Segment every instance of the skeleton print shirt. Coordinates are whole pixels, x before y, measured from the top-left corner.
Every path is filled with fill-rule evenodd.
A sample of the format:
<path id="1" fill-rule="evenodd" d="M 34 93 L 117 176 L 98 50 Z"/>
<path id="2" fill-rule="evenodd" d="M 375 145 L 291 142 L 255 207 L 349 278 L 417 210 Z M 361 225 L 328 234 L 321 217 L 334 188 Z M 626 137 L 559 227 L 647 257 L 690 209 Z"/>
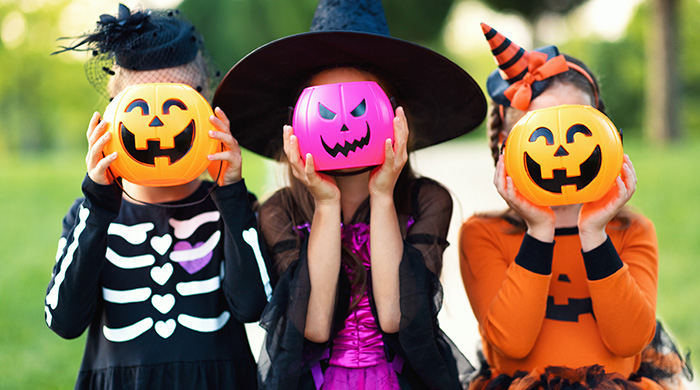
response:
<path id="1" fill-rule="evenodd" d="M 166 207 L 137 204 L 122 200 L 119 187 L 97 185 L 86 176 L 83 185 L 84 198 L 77 200 L 65 218 L 55 264 L 45 300 L 45 314 L 47 325 L 63 338 L 76 338 L 89 328 L 85 352 L 76 388 L 129 389 L 202 389 L 213 388 L 246 389 L 255 388 L 255 363 L 250 350 L 243 323 L 257 321 L 272 292 L 263 248 L 249 194 L 243 181 L 215 189 L 209 198 L 207 194 L 213 184 L 205 182 L 190 196 L 177 203 L 185 204 L 206 198 L 203 202 L 183 207 Z"/>

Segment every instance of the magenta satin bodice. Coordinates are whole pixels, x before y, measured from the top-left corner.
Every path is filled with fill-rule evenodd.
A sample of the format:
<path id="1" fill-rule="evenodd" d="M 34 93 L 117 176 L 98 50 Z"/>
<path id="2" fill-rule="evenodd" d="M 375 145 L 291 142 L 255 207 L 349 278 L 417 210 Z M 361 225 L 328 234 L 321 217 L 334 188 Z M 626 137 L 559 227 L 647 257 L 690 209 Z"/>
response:
<path id="1" fill-rule="evenodd" d="M 358 304 L 349 314 L 345 320 L 345 325 L 333 340 L 333 347 L 329 364 L 349 368 L 360 368 L 373 366 L 386 361 L 383 340 L 377 321 L 371 311 L 368 292 L 370 286 L 368 285 Z M 342 229 L 342 243 L 352 250 L 362 261 L 369 273 L 370 265 L 369 238 L 369 226 L 362 223 L 351 225 L 345 225 Z"/>
<path id="2" fill-rule="evenodd" d="M 345 321 L 345 326 L 335 337 L 333 341 L 333 347 L 329 364 L 349 368 L 360 368 L 373 366 L 386 361 L 382 336 L 375 319 L 370 308 L 368 296 L 366 292 L 362 297 L 358 305 L 348 316 Z"/>

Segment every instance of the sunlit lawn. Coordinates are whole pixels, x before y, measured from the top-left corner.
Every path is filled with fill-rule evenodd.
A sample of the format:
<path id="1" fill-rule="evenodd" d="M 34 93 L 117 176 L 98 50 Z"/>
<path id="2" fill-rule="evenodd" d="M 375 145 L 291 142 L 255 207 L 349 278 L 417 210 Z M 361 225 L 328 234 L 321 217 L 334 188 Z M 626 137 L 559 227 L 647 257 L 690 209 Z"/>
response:
<path id="1" fill-rule="evenodd" d="M 3 265 L 0 275 L 0 389 L 63 389 L 72 388 L 80 363 L 85 339 L 63 340 L 51 332 L 44 323 L 43 299 L 53 263 L 63 215 L 79 192 L 84 170 L 83 156 L 79 152 L 69 155 L 15 159 L 0 156 L 0 259 Z M 657 229 L 661 256 L 658 313 L 672 334 L 676 336 L 684 350 L 691 348 L 698 354 L 700 350 L 700 220 L 700 179 L 695 170 L 700 164 L 700 144 L 687 144 L 670 148 L 656 148 L 628 142 L 626 149 L 635 164 L 639 179 L 639 187 L 632 204 L 653 220 Z M 247 158 L 247 178 L 259 176 L 259 165 Z M 261 190 L 264 180 L 247 180 L 253 191 Z"/>
<path id="2" fill-rule="evenodd" d="M 700 363 L 700 175 L 692 171 L 700 166 L 700 143 L 696 142 L 673 147 L 660 148 L 642 147 L 635 144 L 625 145 L 635 166 L 639 180 L 632 204 L 655 223 L 659 243 L 660 259 L 660 274 L 657 310 L 659 317 L 667 324 L 666 328 L 677 338 L 684 351 L 692 348 L 694 367 Z"/>

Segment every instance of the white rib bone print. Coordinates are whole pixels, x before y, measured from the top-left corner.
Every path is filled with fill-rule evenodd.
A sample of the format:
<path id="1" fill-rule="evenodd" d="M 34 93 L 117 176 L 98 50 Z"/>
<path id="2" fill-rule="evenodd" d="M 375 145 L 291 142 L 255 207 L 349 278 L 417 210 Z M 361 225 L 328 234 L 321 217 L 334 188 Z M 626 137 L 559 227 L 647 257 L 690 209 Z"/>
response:
<path id="1" fill-rule="evenodd" d="M 153 316 L 168 315 L 173 317 L 157 321 L 152 317 L 148 316 L 130 325 L 117 328 L 103 327 L 103 334 L 107 340 L 114 342 L 126 342 L 134 339 L 153 329 L 163 340 L 171 337 L 177 329 L 178 325 L 196 332 L 215 332 L 224 327 L 231 317 L 230 311 L 224 311 L 216 317 L 206 318 L 194 316 L 189 313 L 177 313 L 177 302 L 179 298 L 211 293 L 220 289 L 225 266 L 221 262 L 219 275 L 200 280 L 183 281 L 175 284 L 175 291 L 162 293 L 162 286 L 167 286 L 174 272 L 173 262 L 180 264 L 189 274 L 194 274 L 208 263 L 221 238 L 221 232 L 217 229 L 203 242 L 194 244 L 187 241 L 202 225 L 218 221 L 220 217 L 219 211 L 203 213 L 186 220 L 169 219 L 169 224 L 173 229 L 172 234 L 153 235 L 153 223 L 142 223 L 131 226 L 112 223 L 108 231 L 110 235 L 121 237 L 134 247 L 149 242 L 144 248 L 150 248 L 167 261 L 159 266 L 156 255 L 146 253 L 134 256 L 121 255 L 108 247 L 106 259 L 117 268 L 130 272 L 144 272 L 145 267 L 154 285 L 121 290 L 103 287 L 102 292 L 104 301 L 114 304 L 125 305 L 141 303 L 148 301 L 154 309 Z"/>
<path id="2" fill-rule="evenodd" d="M 188 220 L 181 220 L 170 219 L 169 223 L 173 228 L 175 237 L 179 239 L 184 239 L 190 237 L 196 230 L 200 226 L 208 222 L 217 222 L 220 218 L 220 213 L 217 211 L 208 212 L 202 213 Z"/>

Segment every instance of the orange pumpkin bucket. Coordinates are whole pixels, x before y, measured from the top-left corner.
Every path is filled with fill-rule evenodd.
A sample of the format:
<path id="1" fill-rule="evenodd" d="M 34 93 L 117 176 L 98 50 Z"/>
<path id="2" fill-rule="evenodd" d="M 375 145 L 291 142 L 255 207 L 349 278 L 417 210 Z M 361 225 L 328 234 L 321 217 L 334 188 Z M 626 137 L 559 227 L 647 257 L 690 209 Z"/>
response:
<path id="1" fill-rule="evenodd" d="M 562 105 L 529 112 L 518 121 L 507 138 L 504 153 L 506 173 L 512 178 L 518 193 L 537 205 L 550 206 L 585 203 L 600 199 L 612 188 L 616 177 L 620 174 L 623 161 L 623 150 L 620 136 L 615 126 L 604 114 L 592 107 L 579 105 Z"/>
<path id="2" fill-rule="evenodd" d="M 221 150 L 221 143 L 208 135 L 208 130 L 216 130 L 208 118 L 214 113 L 204 97 L 188 85 L 171 83 L 153 83 L 129 86 L 116 96 L 105 110 L 104 119 L 109 122 L 108 131 L 112 133 L 112 137 L 103 150 L 105 156 L 117 150 L 119 156 L 109 167 L 115 177 L 121 177 L 132 183 L 148 186 L 173 186 L 187 183 L 195 179 L 207 169 L 211 163 L 206 156 Z"/>

